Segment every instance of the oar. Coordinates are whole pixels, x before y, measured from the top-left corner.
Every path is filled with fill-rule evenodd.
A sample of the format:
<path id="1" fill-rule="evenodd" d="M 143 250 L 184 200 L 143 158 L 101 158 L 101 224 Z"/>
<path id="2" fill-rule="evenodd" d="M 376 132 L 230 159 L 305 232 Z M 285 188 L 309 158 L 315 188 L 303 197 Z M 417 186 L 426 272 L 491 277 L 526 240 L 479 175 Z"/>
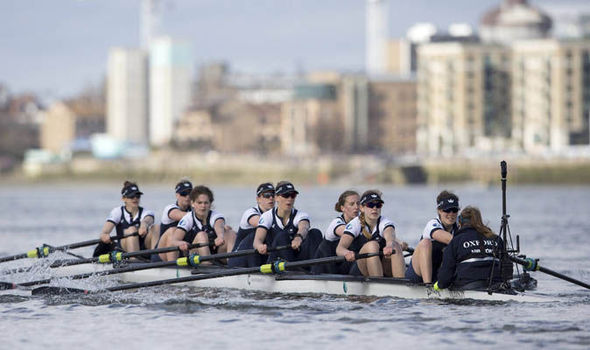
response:
<path id="1" fill-rule="evenodd" d="M 76 275 L 61 277 L 71 279 L 82 279 L 94 276 L 100 276 L 123 273 L 160 267 L 175 266 L 196 266 L 202 262 L 205 261 L 250 255 L 256 253 L 256 249 L 251 249 L 236 252 L 224 253 L 206 256 L 201 256 L 194 254 L 188 257 L 179 258 L 173 261 L 158 262 L 152 263 L 136 264 L 131 266 L 109 270 L 85 273 Z M 129 253 L 114 252 L 113 254 L 106 254 L 101 263 L 108 263 L 107 259 L 112 259 L 113 262 L 122 260 L 125 256 L 128 257 L 147 254 L 151 252 L 156 253 L 173 251 L 179 249 L 176 247 L 169 247 L 152 250 L 147 250 Z M 52 279 L 45 279 L 20 283 L 4 282 L 0 282 L 0 290 L 14 289 L 20 287 L 26 287 L 30 286 L 50 283 Z M 198 243 L 189 245 L 189 249 L 197 248 L 208 244 L 206 243 Z M 286 249 L 290 247 L 289 245 L 273 248 L 269 248 L 269 251 L 276 251 Z M 86 260 L 101 258 L 100 257 L 87 259 Z M 114 259 L 111 255 L 115 256 Z"/>
<path id="2" fill-rule="evenodd" d="M 414 252 L 414 248 L 410 247 L 408 247 L 404 250 L 408 253 L 406 254 L 404 254 L 404 258 L 410 256 L 412 256 Z"/>
<path id="3" fill-rule="evenodd" d="M 178 266 L 186 267 L 189 266 L 194 267 L 198 266 L 201 262 L 236 257 L 245 256 L 253 254 L 257 252 L 255 249 L 249 249 L 235 252 L 223 253 L 206 256 L 201 256 L 194 254 L 188 257 L 179 258 L 173 261 L 158 262 L 152 263 L 137 264 L 126 267 L 109 270 L 85 273 L 81 274 L 64 277 L 62 278 L 75 279 L 81 279 L 93 276 L 102 276 L 136 271 L 161 267 Z M 27 282 L 17 284 L 8 282 L 0 282 L 0 290 L 17 288 L 50 283 L 52 279 L 44 279 L 40 280 Z M 287 245 L 274 248 L 268 248 L 269 252 L 277 251 L 290 248 L 290 245 Z"/>
<path id="4" fill-rule="evenodd" d="M 62 260 L 55 260 L 49 267 L 53 268 L 98 262 L 101 263 L 113 263 L 123 261 L 121 260 L 139 256 L 171 252 L 179 250 L 179 247 L 166 247 L 164 248 L 160 248 L 148 250 L 142 250 L 134 252 L 127 252 L 129 253 L 114 251 L 108 254 L 103 254 L 96 257 L 80 259 Z M 197 243 L 188 245 L 188 249 L 200 248 L 209 245 L 209 243 Z"/>
<path id="5" fill-rule="evenodd" d="M 538 259 L 534 259 L 530 258 L 523 259 L 515 256 L 508 256 L 514 262 L 524 266 L 525 270 L 532 271 L 540 271 L 553 276 L 575 284 L 581 286 L 585 288 L 590 289 L 590 285 L 581 281 L 575 279 L 557 272 L 541 266 L 538 263 Z"/>
<path id="6" fill-rule="evenodd" d="M 83 259 L 86 258 L 80 255 L 76 254 L 75 254 L 68 250 L 67 250 L 63 252 L 66 253 L 68 255 L 75 257 L 79 259 Z M 49 247 L 50 249 L 50 251 L 55 251 L 56 247 L 53 246 L 45 243 L 42 245 Z"/>
<path id="7" fill-rule="evenodd" d="M 47 257 L 51 252 L 56 251 L 61 251 L 78 248 L 84 247 L 100 243 L 102 241 L 99 239 L 90 240 L 74 243 L 56 247 L 51 247 L 47 245 L 43 245 L 40 247 L 31 250 L 26 253 L 19 254 L 0 258 L 0 263 L 10 261 L 17 260 L 25 258 L 40 258 Z M 115 236 L 109 237 L 112 241 L 120 239 L 124 239 L 130 237 L 139 235 L 135 232 L 121 237 Z"/>
<path id="8" fill-rule="evenodd" d="M 134 283 L 111 287 L 100 290 L 87 290 L 75 288 L 46 286 L 37 288 L 32 290 L 32 295 L 80 294 L 95 294 L 104 291 L 119 291 L 139 288 L 178 283 L 202 280 L 207 279 L 255 273 L 259 272 L 265 274 L 278 273 L 283 272 L 288 269 L 323 264 L 339 263 L 345 261 L 345 257 L 341 256 L 329 257 L 292 262 L 278 261 L 274 263 L 266 264 L 256 267 L 229 269 L 225 271 L 194 275 L 169 279 L 152 281 L 139 283 Z M 380 253 L 368 253 L 363 254 L 356 254 L 355 259 L 362 259 L 380 255 Z"/>

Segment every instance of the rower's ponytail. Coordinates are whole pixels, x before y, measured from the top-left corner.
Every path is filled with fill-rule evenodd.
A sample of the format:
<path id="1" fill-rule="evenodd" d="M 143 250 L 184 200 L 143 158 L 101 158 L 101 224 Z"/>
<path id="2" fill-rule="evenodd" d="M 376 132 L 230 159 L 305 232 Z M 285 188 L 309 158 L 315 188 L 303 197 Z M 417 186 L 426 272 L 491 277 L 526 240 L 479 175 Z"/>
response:
<path id="1" fill-rule="evenodd" d="M 365 215 L 364 212 L 361 211 L 359 218 L 361 226 L 361 231 L 367 240 L 370 240 L 372 236 L 372 235 L 367 228 L 367 224 L 365 219 Z"/>
<path id="2" fill-rule="evenodd" d="M 481 213 L 478 208 L 470 206 L 466 206 L 461 212 L 458 218 L 459 224 L 463 227 L 471 227 L 487 238 L 495 238 L 496 236 L 492 230 L 482 222 Z"/>

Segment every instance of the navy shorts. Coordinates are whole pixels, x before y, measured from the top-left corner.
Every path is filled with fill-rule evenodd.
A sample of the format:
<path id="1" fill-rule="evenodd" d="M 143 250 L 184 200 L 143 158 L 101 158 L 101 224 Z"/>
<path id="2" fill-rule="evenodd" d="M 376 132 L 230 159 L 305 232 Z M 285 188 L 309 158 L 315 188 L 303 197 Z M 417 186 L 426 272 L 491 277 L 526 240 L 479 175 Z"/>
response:
<path id="1" fill-rule="evenodd" d="M 153 262 L 162 262 L 161 258 L 160 258 L 159 254 L 152 254 L 150 258 L 150 261 Z"/>
<path id="2" fill-rule="evenodd" d="M 411 259 L 408 267 L 406 270 L 405 274 L 405 278 L 414 283 L 423 283 L 423 280 L 421 276 L 417 275 L 413 268 Z"/>

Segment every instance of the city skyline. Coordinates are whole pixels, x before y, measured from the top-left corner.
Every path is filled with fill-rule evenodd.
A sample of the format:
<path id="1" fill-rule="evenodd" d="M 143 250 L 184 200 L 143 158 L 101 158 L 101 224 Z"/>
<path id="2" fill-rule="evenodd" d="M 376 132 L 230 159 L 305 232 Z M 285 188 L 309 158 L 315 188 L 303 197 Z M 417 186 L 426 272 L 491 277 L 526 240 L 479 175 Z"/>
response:
<path id="1" fill-rule="evenodd" d="M 331 69 L 353 71 L 363 71 L 365 62 L 365 1 L 307 0 L 283 2 L 260 0 L 253 7 L 251 2 L 239 0 L 203 1 L 170 0 L 161 2 L 161 33 L 192 41 L 195 54 L 195 65 L 222 60 L 228 62 L 234 71 L 258 73 L 284 72 L 289 73 L 298 70 Z M 70 96 L 89 86 L 98 84 L 104 78 L 109 47 L 140 47 L 139 24 L 140 1 L 87 1 L 60 0 L 49 3 L 24 0 L 0 2 L 2 35 L 0 35 L 0 55 L 3 59 L 0 68 L 0 81 L 15 93 L 29 91 L 50 99 Z M 400 1 L 390 0 L 389 23 L 389 37 L 401 37 L 412 24 L 419 22 L 432 22 L 444 31 L 449 24 L 457 22 L 469 23 L 476 29 L 479 19 L 484 12 L 499 4 L 501 0 L 470 1 L 454 0 L 453 5 L 419 0 L 413 2 L 411 7 Z"/>

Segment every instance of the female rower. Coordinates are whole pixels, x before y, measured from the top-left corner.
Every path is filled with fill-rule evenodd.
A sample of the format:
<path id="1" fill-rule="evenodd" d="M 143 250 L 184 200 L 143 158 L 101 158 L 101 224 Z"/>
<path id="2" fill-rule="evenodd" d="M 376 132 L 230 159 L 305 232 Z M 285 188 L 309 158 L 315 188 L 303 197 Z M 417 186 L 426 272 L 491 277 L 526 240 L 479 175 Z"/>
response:
<path id="1" fill-rule="evenodd" d="M 235 240 L 235 233 L 231 230 L 226 230 L 225 220 L 223 214 L 210 209 L 214 199 L 212 191 L 207 186 L 197 186 L 190 192 L 192 211 L 188 213 L 182 218 L 167 245 L 168 246 L 177 246 L 183 251 L 187 251 L 189 244 L 193 243 L 210 244 L 190 251 L 195 251 L 202 256 L 206 256 L 212 254 L 228 252 L 232 250 Z M 171 252 L 166 254 L 167 261 L 175 260 L 178 256 L 178 252 Z"/>
<path id="2" fill-rule="evenodd" d="M 175 189 L 176 202 L 165 207 L 162 214 L 160 229 L 160 238 L 155 247 L 165 247 L 169 246 L 168 242 L 172 237 L 180 220 L 189 212 L 191 211 L 191 202 L 189 196 L 193 188 L 192 183 L 185 179 L 183 179 L 176 184 Z M 162 253 L 160 254 L 153 254 L 151 258 L 153 262 L 161 261 L 166 258 L 166 253 Z"/>
<path id="3" fill-rule="evenodd" d="M 370 190 L 363 193 L 360 200 L 360 216 L 353 219 L 347 224 L 336 250 L 337 255 L 346 257 L 346 261 L 355 261 L 356 249 L 351 250 L 351 244 L 359 248 L 358 253 L 378 253 L 382 248 L 384 256 L 383 260 L 378 256 L 358 260 L 357 264 L 359 269 L 364 276 L 381 277 L 385 275 L 400 278 L 404 277 L 405 266 L 401 243 L 396 240 L 395 227 L 392 221 L 380 215 L 384 202 L 381 198 L 381 192 L 376 190 Z"/>
<path id="4" fill-rule="evenodd" d="M 415 249 L 405 277 L 411 281 L 417 283 L 432 283 L 436 278 L 437 272 L 442 260 L 442 251 L 451 240 L 458 228 L 456 222 L 459 209 L 459 198 L 453 193 L 444 190 L 436 197 L 438 217 L 431 220 L 427 223 L 419 242 Z"/>
<path id="5" fill-rule="evenodd" d="M 336 256 L 336 248 L 344 232 L 346 224 L 359 215 L 359 204 L 360 196 L 356 191 L 348 190 L 340 194 L 337 202 L 334 207 L 336 212 L 343 213 L 331 221 L 327 229 L 324 233 L 324 237 L 317 250 L 314 258 L 319 258 L 332 256 Z M 313 273 L 349 274 L 352 265 L 349 261 L 344 263 L 338 264 L 314 265 L 311 270 Z"/>
<path id="6" fill-rule="evenodd" d="M 158 238 L 154 225 L 154 213 L 139 206 L 141 196 L 144 193 L 139 190 L 137 183 L 125 181 L 121 191 L 123 204 L 125 205 L 112 209 L 102 229 L 100 236 L 101 243 L 95 251 L 94 256 L 110 252 L 117 247 L 127 252 L 133 252 L 148 249 L 152 249 L 155 245 Z M 124 239 L 120 239 L 115 246 L 110 238 L 110 234 L 114 227 L 118 237 L 138 232 L 138 236 L 129 237 Z"/>
<path id="7" fill-rule="evenodd" d="M 259 185 L 256 191 L 256 199 L 257 205 L 246 210 L 242 216 L 237 234 L 234 251 L 240 251 L 253 249 L 253 243 L 256 229 L 258 225 L 260 217 L 263 213 L 273 208 L 275 204 L 275 187 L 270 183 L 264 183 Z M 259 253 L 247 256 L 239 257 L 229 259 L 228 266 L 235 267 L 249 267 L 258 266 L 264 263 L 263 258 Z"/>
<path id="8" fill-rule="evenodd" d="M 276 186 L 276 197 L 277 207 L 262 214 L 259 220 L 254 239 L 253 246 L 259 254 L 264 255 L 268 253 L 268 248 L 290 245 L 291 249 L 286 249 L 270 253 L 268 260 L 271 262 L 279 258 L 290 261 L 306 260 L 312 258 L 318 245 L 321 240 L 321 232 L 316 229 L 310 229 L 309 215 L 294 208 L 295 199 L 299 193 L 294 187 L 292 183 L 285 181 L 281 181 Z"/>
<path id="9" fill-rule="evenodd" d="M 464 208 L 458 218 L 459 229 L 444 251 L 442 264 L 438 274 L 438 280 L 434 286 L 435 290 L 447 288 L 451 286 L 462 289 L 486 289 L 497 283 L 502 283 L 500 256 L 503 249 L 503 241 L 487 226 L 483 224 L 481 214 L 478 208 L 469 206 Z"/>

